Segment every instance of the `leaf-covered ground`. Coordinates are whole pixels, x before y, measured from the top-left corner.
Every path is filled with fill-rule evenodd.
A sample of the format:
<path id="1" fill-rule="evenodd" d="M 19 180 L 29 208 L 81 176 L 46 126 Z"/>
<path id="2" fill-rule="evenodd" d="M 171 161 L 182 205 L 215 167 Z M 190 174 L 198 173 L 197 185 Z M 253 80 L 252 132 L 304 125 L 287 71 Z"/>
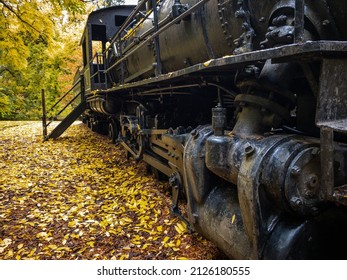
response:
<path id="1" fill-rule="evenodd" d="M 111 144 L 107 138 L 91 132 L 82 124 L 77 122 L 66 131 L 59 140 L 42 142 L 42 128 L 40 122 L 0 122 L 0 259 L 217 259 L 223 257 L 214 245 L 197 234 L 188 233 L 185 224 L 171 215 L 169 210 L 170 202 L 168 183 L 158 181 L 146 172 L 145 166 L 126 159 L 125 154 L 121 148 Z"/>

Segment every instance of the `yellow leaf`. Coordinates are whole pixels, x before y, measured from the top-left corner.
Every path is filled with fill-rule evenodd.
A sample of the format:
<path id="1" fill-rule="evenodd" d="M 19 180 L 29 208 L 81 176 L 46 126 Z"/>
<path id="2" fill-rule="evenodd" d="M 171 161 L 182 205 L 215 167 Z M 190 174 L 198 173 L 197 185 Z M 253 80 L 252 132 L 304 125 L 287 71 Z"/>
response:
<path id="1" fill-rule="evenodd" d="M 12 243 L 12 240 L 9 238 L 6 238 L 3 240 L 2 241 L 0 245 L 2 246 L 5 246 L 6 247 Z"/>
<path id="2" fill-rule="evenodd" d="M 68 226 L 71 227 L 75 227 L 76 223 L 75 221 L 72 221 L 68 223 Z"/>
<path id="3" fill-rule="evenodd" d="M 210 60 L 205 62 L 202 64 L 206 67 L 208 67 L 212 60 L 213 62 L 213 59 L 212 59 Z"/>
<path id="4" fill-rule="evenodd" d="M 14 250 L 10 249 L 7 254 L 8 259 L 9 258 L 13 257 L 13 251 Z"/>
<path id="5" fill-rule="evenodd" d="M 78 234 L 71 234 L 71 237 L 74 238 L 79 239 L 80 237 L 80 235 Z"/>
<path id="6" fill-rule="evenodd" d="M 176 231 L 180 234 L 185 233 L 187 230 L 186 225 L 184 222 L 183 224 L 180 222 L 178 222 L 175 226 Z"/>
<path id="7" fill-rule="evenodd" d="M 127 223 L 131 223 L 132 221 L 132 219 L 127 217 L 123 218 L 122 220 Z"/>
<path id="8" fill-rule="evenodd" d="M 129 255 L 128 254 L 124 254 L 120 256 L 120 260 L 128 259 Z"/>
<path id="9" fill-rule="evenodd" d="M 71 249 L 70 248 L 65 246 L 66 247 L 59 247 L 55 250 L 58 251 L 71 251 Z"/>
<path id="10" fill-rule="evenodd" d="M 35 254 L 36 250 L 36 248 L 32 249 L 28 255 L 29 258 L 33 256 Z"/>
<path id="11" fill-rule="evenodd" d="M 171 238 L 167 236 L 166 236 L 163 241 L 162 243 L 164 244 L 168 242 L 167 241 Z"/>
<path id="12" fill-rule="evenodd" d="M 86 243 L 88 245 L 93 248 L 94 246 L 95 241 L 90 241 Z"/>
<path id="13" fill-rule="evenodd" d="M 110 223 L 106 220 L 104 220 L 99 223 L 101 227 L 107 227 L 109 224 Z"/>
<path id="14" fill-rule="evenodd" d="M 47 232 L 39 232 L 41 233 L 37 233 L 36 236 L 38 238 L 47 237 L 48 236 Z"/>
<path id="15" fill-rule="evenodd" d="M 23 248 L 24 244 L 22 243 L 18 245 L 17 248 L 19 249 Z"/>
<path id="16" fill-rule="evenodd" d="M 79 254 L 81 254 L 88 248 L 86 247 L 83 248 L 78 251 Z"/>
<path id="17" fill-rule="evenodd" d="M 234 224 L 236 217 L 236 215 L 234 213 L 232 216 L 232 222 L 231 220 L 232 224 Z"/>
<path id="18" fill-rule="evenodd" d="M 49 247 L 49 248 L 54 250 L 57 249 L 57 245 L 53 244 L 47 246 Z"/>
<path id="19" fill-rule="evenodd" d="M 161 232 L 163 229 L 163 227 L 161 226 L 157 226 L 157 231 Z"/>

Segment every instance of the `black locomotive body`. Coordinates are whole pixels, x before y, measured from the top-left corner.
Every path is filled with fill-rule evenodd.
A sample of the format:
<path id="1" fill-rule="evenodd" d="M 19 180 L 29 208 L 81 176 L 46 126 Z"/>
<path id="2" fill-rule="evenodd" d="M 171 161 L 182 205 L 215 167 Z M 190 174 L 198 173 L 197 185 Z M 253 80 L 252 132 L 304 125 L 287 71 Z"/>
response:
<path id="1" fill-rule="evenodd" d="M 120 143 L 134 159 L 146 161 L 158 176 L 166 175 L 172 187 L 172 211 L 180 216 L 179 203 L 183 198 L 187 204 L 187 221 L 190 227 L 215 242 L 232 259 L 279 259 L 346 258 L 347 214 L 347 80 L 347 2 L 338 0 L 271 0 L 263 1 L 241 0 L 141 0 L 137 6 L 117 6 L 90 13 L 82 41 L 84 64 L 81 79 L 88 108 L 83 115 L 84 120 L 93 131 L 108 133 L 111 139 Z"/>

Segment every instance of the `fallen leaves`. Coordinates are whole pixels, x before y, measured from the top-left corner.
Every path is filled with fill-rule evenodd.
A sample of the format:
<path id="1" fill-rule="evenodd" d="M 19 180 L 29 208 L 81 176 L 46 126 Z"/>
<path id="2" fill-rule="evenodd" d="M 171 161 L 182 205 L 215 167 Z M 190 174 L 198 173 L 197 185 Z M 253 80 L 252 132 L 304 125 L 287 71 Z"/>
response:
<path id="1" fill-rule="evenodd" d="M 62 137 L 55 141 L 42 142 L 40 122 L 0 122 L 0 259 L 210 259 L 221 257 L 219 251 L 209 242 L 196 234 L 189 234 L 185 223 L 171 215 L 169 210 L 170 202 L 167 184 L 156 180 L 145 171 L 145 166 L 126 159 L 125 154 L 121 148 L 113 145 L 104 137 L 93 133 L 77 121 Z"/>

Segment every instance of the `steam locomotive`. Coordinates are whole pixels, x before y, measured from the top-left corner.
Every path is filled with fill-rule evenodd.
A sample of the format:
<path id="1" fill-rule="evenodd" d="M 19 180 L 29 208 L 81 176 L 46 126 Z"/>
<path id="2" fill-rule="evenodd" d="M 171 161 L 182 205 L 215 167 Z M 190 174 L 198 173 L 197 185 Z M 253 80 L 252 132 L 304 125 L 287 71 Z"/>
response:
<path id="1" fill-rule="evenodd" d="M 84 101 L 87 105 L 82 118 L 93 131 L 107 133 L 113 142 L 119 142 L 126 150 L 128 155 L 146 162 L 158 177 L 167 177 L 172 188 L 172 211 L 186 221 L 191 228 L 216 243 L 232 259 L 338 259 L 347 257 L 347 211 L 347 28 L 347 2 L 338 0 L 271 0 L 263 1 L 239 0 L 140 0 L 137 6 L 123 5 L 98 10 L 90 13 L 81 42 L 84 65 L 79 77 Z M 181 214 L 180 203 L 186 200 L 187 214 Z"/>

